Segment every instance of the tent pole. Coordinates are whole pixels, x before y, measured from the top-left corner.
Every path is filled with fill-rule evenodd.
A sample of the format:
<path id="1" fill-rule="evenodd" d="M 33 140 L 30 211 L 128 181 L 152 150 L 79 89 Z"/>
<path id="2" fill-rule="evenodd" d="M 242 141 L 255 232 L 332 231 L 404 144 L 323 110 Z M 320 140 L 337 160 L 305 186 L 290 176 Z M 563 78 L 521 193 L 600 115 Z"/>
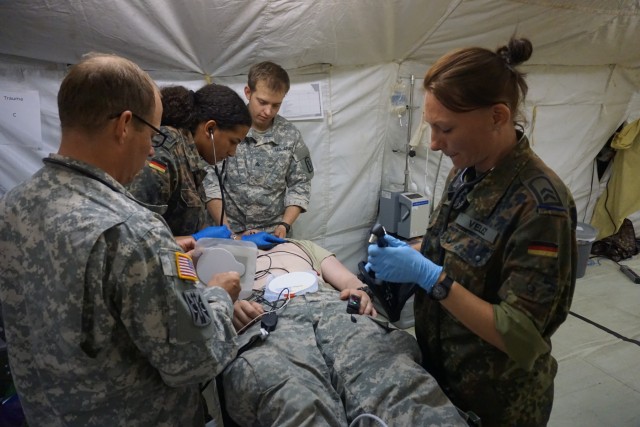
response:
<path id="1" fill-rule="evenodd" d="M 414 156 L 415 153 L 410 145 L 411 139 L 412 120 L 413 100 L 413 95 L 415 82 L 415 78 L 413 74 L 411 74 L 410 79 L 409 102 L 406 108 L 408 117 L 407 128 L 407 140 L 405 154 L 404 188 L 404 192 L 409 192 L 409 179 L 410 175 L 409 162 L 409 158 Z"/>

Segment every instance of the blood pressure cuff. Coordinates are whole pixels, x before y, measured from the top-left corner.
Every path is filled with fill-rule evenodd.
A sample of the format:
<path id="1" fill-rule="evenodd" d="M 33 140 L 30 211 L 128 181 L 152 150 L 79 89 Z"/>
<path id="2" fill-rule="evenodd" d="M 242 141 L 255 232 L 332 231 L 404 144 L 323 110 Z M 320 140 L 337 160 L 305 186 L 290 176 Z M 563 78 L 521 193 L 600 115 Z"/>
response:
<path id="1" fill-rule="evenodd" d="M 366 263 L 363 261 L 358 264 L 358 278 L 370 288 L 373 293 L 375 298 L 385 312 L 390 322 L 395 322 L 400 319 L 402 310 L 406 302 L 414 293 L 417 285 L 413 283 L 394 283 L 379 280 L 375 278 L 375 273 L 367 271 L 365 267 Z"/>

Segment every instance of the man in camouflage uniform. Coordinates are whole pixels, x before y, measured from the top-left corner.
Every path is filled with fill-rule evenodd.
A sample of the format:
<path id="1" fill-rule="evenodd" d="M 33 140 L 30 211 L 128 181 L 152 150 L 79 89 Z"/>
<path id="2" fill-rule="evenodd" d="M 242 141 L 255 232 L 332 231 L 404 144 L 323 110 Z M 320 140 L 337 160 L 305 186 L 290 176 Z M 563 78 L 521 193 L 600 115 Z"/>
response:
<path id="1" fill-rule="evenodd" d="M 155 154 L 127 188 L 143 205 L 163 216 L 175 236 L 187 236 L 213 224 L 213 220 L 207 212 L 205 204 L 206 198 L 202 184 L 207 173 L 206 169 L 208 165 L 199 154 L 190 131 L 164 126 L 160 128 L 168 137 L 163 145 L 155 149 Z"/>
<path id="2" fill-rule="evenodd" d="M 153 153 L 151 139 L 160 121 L 162 108 L 158 91 L 150 77 L 130 61 L 111 55 L 91 55 L 72 67 L 59 88 L 58 101 L 62 135 L 59 152 L 44 159 L 45 166 L 29 180 L 8 192 L 0 204 L 0 294 L 13 377 L 29 426 L 203 426 L 204 420 L 198 384 L 215 376 L 236 356 L 236 337 L 232 322 L 232 301 L 240 291 L 238 276 L 228 275 L 218 286 L 206 287 L 198 282 L 190 257 L 182 252 L 162 218 L 137 204 L 121 184 L 129 182 L 143 166 L 147 156 Z"/>
<path id="3" fill-rule="evenodd" d="M 308 208 L 310 195 L 310 182 L 313 176 L 313 167 L 308 149 L 298 129 L 287 120 L 277 114 L 284 98 L 289 89 L 289 77 L 284 69 L 270 62 L 264 62 L 255 65 L 250 69 L 245 94 L 249 102 L 248 107 L 252 117 L 252 127 L 243 142 L 238 146 L 235 157 L 227 159 L 226 174 L 224 179 L 225 217 L 232 231 L 239 233 L 249 230 L 260 230 L 270 232 L 279 237 L 285 237 L 298 216 Z M 220 189 L 213 173 L 208 173 L 205 188 L 208 198 L 212 199 L 209 210 L 214 218 L 219 218 L 222 207 Z"/>
<path id="4" fill-rule="evenodd" d="M 375 314 L 372 304 L 360 281 L 339 262 L 333 254 L 308 241 L 291 241 L 277 247 L 273 252 L 262 252 L 256 269 L 278 275 L 286 271 L 311 271 L 320 278 L 318 291 L 296 296 L 279 312 L 276 328 L 264 339 L 260 339 L 260 321 L 239 337 L 248 346 L 223 373 L 223 380 L 226 408 L 233 420 L 241 425 L 282 426 L 347 426 L 359 415 L 365 413 L 373 414 L 392 426 L 466 426 L 432 377 L 419 365 L 420 357 L 418 345 L 412 335 L 366 316 L 352 316 L 346 312 L 346 301 L 351 293 L 361 298 L 361 314 Z M 239 300 L 235 306 L 234 324 L 239 327 L 264 311 L 261 305 Z M 264 286 L 265 281 L 256 281 L 258 289 Z M 272 309 L 264 304 L 265 311 Z"/>

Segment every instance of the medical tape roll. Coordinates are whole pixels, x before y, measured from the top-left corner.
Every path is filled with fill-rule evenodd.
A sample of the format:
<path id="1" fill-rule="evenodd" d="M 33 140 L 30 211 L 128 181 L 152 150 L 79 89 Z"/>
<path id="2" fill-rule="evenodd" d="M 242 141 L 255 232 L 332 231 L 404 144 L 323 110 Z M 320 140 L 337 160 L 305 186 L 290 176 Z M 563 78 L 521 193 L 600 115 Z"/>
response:
<path id="1" fill-rule="evenodd" d="M 265 287 L 264 298 L 269 301 L 276 301 L 279 295 L 281 299 L 286 298 L 288 292 L 293 296 L 318 291 L 318 278 L 315 273 L 307 272 L 291 272 L 277 277 L 270 281 Z"/>

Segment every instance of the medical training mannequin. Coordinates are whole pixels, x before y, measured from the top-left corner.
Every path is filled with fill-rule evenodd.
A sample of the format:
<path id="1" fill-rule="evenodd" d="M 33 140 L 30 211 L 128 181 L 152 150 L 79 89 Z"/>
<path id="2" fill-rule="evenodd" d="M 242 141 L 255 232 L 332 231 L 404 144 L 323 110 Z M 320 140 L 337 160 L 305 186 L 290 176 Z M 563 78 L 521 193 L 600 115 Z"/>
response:
<path id="1" fill-rule="evenodd" d="M 452 160 L 454 167 L 448 178 L 440 204 L 432 216 L 420 252 L 390 236 L 385 236 L 388 247 L 369 246 L 368 268 L 379 278 L 389 282 L 412 282 L 419 285 L 414 301 L 416 336 L 423 353 L 423 365 L 435 377 L 453 403 L 464 411 L 472 411 L 480 416 L 483 426 L 540 426 L 548 423 L 553 401 L 553 383 L 558 364 L 551 354 L 551 337 L 569 313 L 576 277 L 576 208 L 570 192 L 557 175 L 536 156 L 517 121 L 518 109 L 527 93 L 527 84 L 517 66 L 531 57 L 532 46 L 529 40 L 513 38 L 495 52 L 481 48 L 460 49 L 444 55 L 427 72 L 424 81 L 425 96 L 424 118 L 431 128 L 431 149 L 440 150 Z"/>
<path id="2" fill-rule="evenodd" d="M 255 292 L 265 285 L 268 275 L 278 276 L 289 272 L 304 271 L 319 275 L 319 288 L 316 292 L 297 295 L 287 302 L 270 303 L 280 308 L 276 327 L 265 339 L 261 338 L 259 318 L 253 326 L 245 327 L 249 322 L 272 307 L 267 304 L 240 300 L 234 306 L 234 325 L 241 331 L 239 356 L 224 372 L 222 378 L 227 412 L 239 426 L 347 426 L 360 414 L 373 414 L 392 426 L 416 426 L 420 425 L 461 426 L 466 425 L 430 375 L 420 366 L 419 349 L 414 338 L 406 332 L 387 326 L 386 322 L 374 320 L 375 310 L 361 282 L 329 252 L 309 241 L 290 241 L 267 251 L 261 251 L 257 264 Z M 347 314 L 347 299 L 351 293 L 361 298 L 360 316 Z"/>

